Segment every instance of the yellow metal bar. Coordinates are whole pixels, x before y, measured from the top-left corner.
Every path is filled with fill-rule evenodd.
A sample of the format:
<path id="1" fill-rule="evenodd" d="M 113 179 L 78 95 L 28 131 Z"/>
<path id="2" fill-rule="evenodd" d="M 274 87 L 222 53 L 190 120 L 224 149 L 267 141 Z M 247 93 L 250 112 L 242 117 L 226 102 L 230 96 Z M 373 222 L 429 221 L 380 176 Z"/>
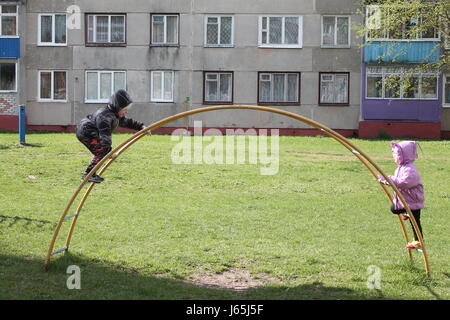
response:
<path id="1" fill-rule="evenodd" d="M 427 274 L 430 274 L 430 269 L 429 264 L 428 257 L 426 253 L 425 244 L 421 233 L 413 216 L 411 211 L 404 198 L 388 176 L 370 157 L 361 150 L 355 146 L 344 137 L 330 129 L 328 130 L 333 131 L 336 136 L 343 141 L 347 142 L 349 146 L 351 146 L 373 166 L 385 179 L 394 190 L 405 209 L 410 217 L 413 227 L 418 237 L 422 247 L 422 254 Z M 402 229 L 404 231 L 404 235 L 406 235 L 406 231 L 402 222 Z M 409 256 L 411 257 L 410 249 L 409 252 Z M 398 217 L 401 222 L 401 218 Z M 353 152 L 355 155 L 357 153 Z"/>
<path id="2" fill-rule="evenodd" d="M 376 163 L 366 154 L 341 135 L 327 127 L 315 121 L 297 114 L 283 110 L 270 107 L 239 105 L 228 105 L 224 106 L 204 107 L 183 112 L 163 119 L 141 130 L 109 152 L 92 170 L 86 177 L 70 199 L 56 227 L 52 238 L 50 244 L 45 261 L 45 268 L 47 269 L 49 264 L 52 251 L 62 223 L 73 203 L 88 180 L 92 175 L 103 166 L 99 173 L 100 176 L 116 158 L 133 144 L 147 134 L 147 132 L 154 130 L 168 123 L 187 116 L 199 113 L 217 110 L 236 109 L 246 109 L 264 111 L 280 114 L 293 118 L 321 130 L 347 148 L 364 164 L 375 177 L 378 176 L 369 164 L 373 166 L 390 184 L 399 197 L 410 217 L 417 234 L 422 245 L 423 255 L 425 263 L 427 274 L 429 273 L 429 266 L 423 239 L 412 214 L 404 199 L 390 179 Z M 74 228 L 79 216 L 82 206 L 95 184 L 91 184 L 82 199 L 76 211 L 77 215 L 72 222 L 68 235 L 66 239 L 67 249 L 73 234 Z M 392 198 L 387 190 L 383 187 L 391 202 Z M 403 223 L 401 222 L 403 232 L 406 239 L 407 238 Z"/>
<path id="3" fill-rule="evenodd" d="M 69 247 L 73 232 L 75 226 L 85 201 L 90 193 L 95 184 L 93 183 L 92 182 L 83 196 L 76 210 L 76 214 L 77 214 L 73 220 L 72 220 L 68 234 L 66 238 L 66 247 L 69 248 Z"/>
<path id="4" fill-rule="evenodd" d="M 354 146 L 350 143 L 348 144 L 351 145 L 375 167 L 378 171 L 385 179 L 389 184 L 397 195 L 402 203 L 410 218 L 414 229 L 418 237 L 421 244 L 422 254 L 427 274 L 430 274 L 430 269 L 429 264 L 428 257 L 426 253 L 425 244 L 422 235 L 414 218 L 411 211 L 404 198 L 390 178 L 384 172 L 373 160 L 371 160 L 369 156 Z M 402 224 L 402 228 L 404 232 L 404 235 L 406 235 L 403 223 Z M 392 197 L 388 197 L 392 200 L 390 201 L 393 202 Z M 400 222 L 402 222 L 400 217 L 398 217 Z M 409 256 L 411 257 L 410 249 L 409 252 Z M 347 141 L 349 140 L 343 138 Z M 406 238 L 407 240 L 407 235 Z"/>

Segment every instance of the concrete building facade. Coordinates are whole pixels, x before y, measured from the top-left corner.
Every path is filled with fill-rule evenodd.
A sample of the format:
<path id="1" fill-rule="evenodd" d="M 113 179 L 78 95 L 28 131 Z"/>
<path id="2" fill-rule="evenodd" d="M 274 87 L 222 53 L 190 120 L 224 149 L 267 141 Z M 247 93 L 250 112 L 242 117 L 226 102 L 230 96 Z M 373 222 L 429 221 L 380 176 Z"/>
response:
<path id="1" fill-rule="evenodd" d="M 229 0 L 225 1 L 211 0 L 107 0 L 93 1 L 81 0 L 41 1 L 22 0 L 18 1 L 0 1 L 0 4 L 17 5 L 17 34 L 19 53 L 12 57 L 1 56 L 0 62 L 17 61 L 17 89 L 10 92 L 0 91 L 0 128 L 5 128 L 7 116 L 17 115 L 17 107 L 6 109 L 1 103 L 11 100 L 10 105 L 26 104 L 28 126 L 32 129 L 71 130 L 78 121 L 105 104 L 115 89 L 126 88 L 135 102 L 128 116 L 148 124 L 180 112 L 207 105 L 222 104 L 270 105 L 308 117 L 349 136 L 357 136 L 361 118 L 362 66 L 361 40 L 351 27 L 351 23 L 362 22 L 355 0 Z M 310 134 L 309 126 L 281 116 L 263 112 L 226 110 L 195 115 L 169 124 L 164 133 L 175 127 L 193 126 L 194 120 L 203 120 L 203 127 L 226 128 L 280 128 L 282 134 Z M 450 118 L 446 113 L 442 117 L 442 130 L 450 130 Z M 1 37 L 0 48 L 8 46 Z"/>

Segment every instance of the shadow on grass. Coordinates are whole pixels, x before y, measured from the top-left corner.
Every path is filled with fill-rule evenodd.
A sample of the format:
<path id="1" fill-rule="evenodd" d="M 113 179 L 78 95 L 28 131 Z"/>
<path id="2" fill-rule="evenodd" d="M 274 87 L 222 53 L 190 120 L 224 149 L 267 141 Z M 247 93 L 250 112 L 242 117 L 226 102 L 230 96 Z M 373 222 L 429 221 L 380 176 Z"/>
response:
<path id="1" fill-rule="evenodd" d="M 22 143 L 13 143 L 15 144 L 4 145 L 0 145 L 0 150 L 3 150 L 16 149 L 28 147 L 35 148 L 40 148 L 44 146 L 43 144 L 39 143 L 30 144 L 28 143 L 20 144 Z"/>
<path id="2" fill-rule="evenodd" d="M 23 143 L 25 144 L 20 144 L 20 146 L 26 147 L 39 148 L 44 146 L 43 144 L 39 143 L 29 144 L 31 143 Z"/>
<path id="3" fill-rule="evenodd" d="M 413 275 L 415 275 L 415 280 L 414 278 L 412 282 L 414 285 L 424 287 L 430 294 L 432 296 L 437 300 L 444 300 L 436 291 L 431 288 L 435 284 L 435 280 L 422 272 L 424 271 L 420 269 L 413 265 L 411 261 L 407 261 L 402 267 L 401 265 L 401 269 Z M 450 278 L 448 274 L 444 273 L 442 274 L 448 277 L 446 278 Z"/>
<path id="4" fill-rule="evenodd" d="M 292 287 L 281 285 L 267 285 L 243 291 L 220 289 L 197 286 L 180 279 L 163 277 L 152 274 L 145 274 L 145 270 L 136 270 L 128 267 L 108 265 L 108 261 L 97 261 L 81 255 L 68 252 L 62 256 L 54 257 L 47 272 L 43 271 L 43 260 L 37 259 L 0 254 L 0 274 L 2 274 L 2 290 L 0 290 L 0 299 L 14 300 L 27 299 L 50 299 L 115 300 L 120 299 L 141 300 L 251 300 L 361 300 L 386 298 L 379 295 L 371 296 L 351 289 L 326 286 L 319 282 Z M 67 269 L 71 264 L 80 267 L 80 279 L 81 289 L 68 290 L 67 284 L 71 279 L 72 273 L 67 274 Z"/>
<path id="5" fill-rule="evenodd" d="M 6 227 L 11 227 L 15 224 L 19 222 L 25 223 L 24 224 L 25 228 L 29 227 L 32 225 L 34 225 L 40 228 L 48 227 L 52 229 L 55 227 L 56 223 L 51 221 L 34 219 L 24 217 L 14 216 L 10 216 L 0 215 L 0 226 L 6 225 Z"/>

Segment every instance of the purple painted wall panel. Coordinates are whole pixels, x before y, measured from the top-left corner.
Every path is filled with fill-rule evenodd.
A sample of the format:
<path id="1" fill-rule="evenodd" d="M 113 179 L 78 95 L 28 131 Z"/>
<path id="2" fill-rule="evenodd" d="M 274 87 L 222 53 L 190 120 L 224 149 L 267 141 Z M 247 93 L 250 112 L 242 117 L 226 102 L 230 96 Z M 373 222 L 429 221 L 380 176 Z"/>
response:
<path id="1" fill-rule="evenodd" d="M 362 79 L 361 116 L 362 120 L 400 120 L 421 121 L 440 122 L 440 109 L 442 98 L 442 76 L 438 77 L 438 100 L 402 100 L 380 99 L 366 99 L 366 64 L 362 64 Z"/>

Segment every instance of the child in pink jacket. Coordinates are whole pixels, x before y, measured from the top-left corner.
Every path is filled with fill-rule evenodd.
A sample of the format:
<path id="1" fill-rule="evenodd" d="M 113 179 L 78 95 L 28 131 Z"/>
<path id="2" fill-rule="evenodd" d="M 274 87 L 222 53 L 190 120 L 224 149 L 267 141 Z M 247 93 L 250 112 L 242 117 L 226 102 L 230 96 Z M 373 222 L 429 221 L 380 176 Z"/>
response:
<path id="1" fill-rule="evenodd" d="M 414 161 L 418 158 L 417 151 L 417 143 L 414 141 L 403 141 L 398 143 L 393 141 L 391 144 L 394 160 L 398 166 L 393 176 L 389 176 L 404 198 L 412 213 L 420 231 L 423 236 L 420 220 L 420 212 L 423 207 L 424 209 L 424 194 L 423 185 L 418 170 L 414 163 Z M 408 216 L 404 207 L 397 194 L 394 193 L 393 205 L 390 207 L 393 214 L 403 214 L 402 219 L 407 220 Z M 406 245 L 407 248 L 419 248 L 421 245 L 418 237 L 413 227 L 414 240 Z M 387 183 L 381 175 L 379 181 L 382 183 Z"/>

